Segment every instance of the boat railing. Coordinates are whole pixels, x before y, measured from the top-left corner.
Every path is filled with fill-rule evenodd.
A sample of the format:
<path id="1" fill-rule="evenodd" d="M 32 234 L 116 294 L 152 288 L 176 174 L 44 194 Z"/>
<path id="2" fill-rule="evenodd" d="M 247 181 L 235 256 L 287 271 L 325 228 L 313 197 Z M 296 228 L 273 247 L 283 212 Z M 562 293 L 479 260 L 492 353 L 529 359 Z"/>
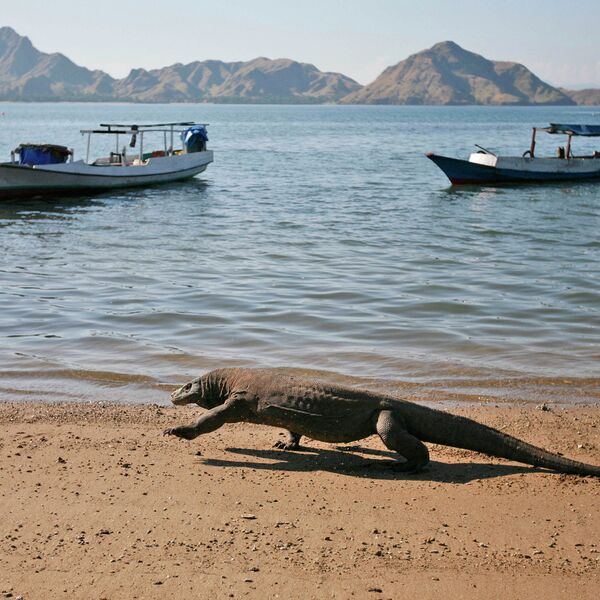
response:
<path id="1" fill-rule="evenodd" d="M 560 145 L 557 150 L 557 158 L 564 159 L 571 159 L 576 158 L 573 154 L 572 149 L 572 137 L 600 137 L 600 125 L 596 124 L 591 125 L 577 124 L 563 124 L 551 123 L 546 127 L 533 127 L 530 148 L 523 153 L 523 157 L 535 158 L 536 138 L 537 131 L 542 131 L 551 134 L 561 134 L 567 136 L 567 141 L 566 148 Z M 592 156 L 578 156 L 577 158 L 598 158 L 598 152 L 594 150 Z"/>
<path id="2" fill-rule="evenodd" d="M 86 161 L 89 165 L 91 139 L 91 135 L 115 135 L 115 152 L 111 152 L 111 156 L 115 155 L 122 156 L 118 163 L 112 161 L 108 164 L 128 164 L 126 157 L 126 146 L 119 149 L 120 135 L 130 136 L 129 147 L 135 148 L 139 136 L 139 149 L 138 164 L 142 164 L 144 160 L 144 133 L 163 133 L 164 152 L 166 157 L 174 155 L 175 134 L 181 134 L 192 126 L 207 127 L 209 123 L 185 122 L 173 122 L 171 123 L 137 124 L 100 124 L 100 129 L 84 129 L 80 130 L 81 135 L 87 135 L 86 156 Z M 102 164 L 94 160 L 94 164 Z M 185 149 L 182 141 L 182 151 Z"/>

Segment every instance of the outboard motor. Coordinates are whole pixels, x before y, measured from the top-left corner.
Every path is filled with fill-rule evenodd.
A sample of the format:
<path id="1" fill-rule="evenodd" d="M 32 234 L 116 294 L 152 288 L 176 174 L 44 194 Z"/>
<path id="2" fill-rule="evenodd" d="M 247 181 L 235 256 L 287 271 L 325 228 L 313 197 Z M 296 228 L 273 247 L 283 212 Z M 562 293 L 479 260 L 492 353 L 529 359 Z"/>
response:
<path id="1" fill-rule="evenodd" d="M 208 139 L 207 131 L 205 127 L 201 125 L 196 125 L 191 127 L 190 127 L 181 133 L 181 138 L 184 146 L 187 153 L 201 152 L 206 150 L 206 143 Z"/>

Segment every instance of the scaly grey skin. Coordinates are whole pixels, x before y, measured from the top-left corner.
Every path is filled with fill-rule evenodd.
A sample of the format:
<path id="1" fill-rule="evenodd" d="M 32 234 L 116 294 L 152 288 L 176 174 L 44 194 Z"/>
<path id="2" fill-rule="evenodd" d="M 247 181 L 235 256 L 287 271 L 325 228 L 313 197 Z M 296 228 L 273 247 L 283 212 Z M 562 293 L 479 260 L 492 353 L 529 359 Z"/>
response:
<path id="1" fill-rule="evenodd" d="M 429 452 L 423 442 L 435 443 L 474 451 L 564 473 L 600 476 L 600 467 L 566 459 L 469 419 L 384 395 L 345 387 L 323 385 L 317 382 L 303 380 L 274 369 L 220 369 L 211 372 L 184 385 L 170 396 L 175 406 L 194 403 L 208 410 L 194 424 L 167 429 L 164 433 L 191 440 L 200 435 L 214 431 L 226 423 L 245 422 L 275 426 L 287 429 L 289 434 L 288 440 L 277 442 L 276 447 L 292 450 L 298 448 L 301 435 L 317 440 L 336 443 L 356 441 L 377 433 L 387 448 L 396 451 L 406 462 L 399 462 L 397 468 L 406 472 L 418 472 L 429 462 Z"/>

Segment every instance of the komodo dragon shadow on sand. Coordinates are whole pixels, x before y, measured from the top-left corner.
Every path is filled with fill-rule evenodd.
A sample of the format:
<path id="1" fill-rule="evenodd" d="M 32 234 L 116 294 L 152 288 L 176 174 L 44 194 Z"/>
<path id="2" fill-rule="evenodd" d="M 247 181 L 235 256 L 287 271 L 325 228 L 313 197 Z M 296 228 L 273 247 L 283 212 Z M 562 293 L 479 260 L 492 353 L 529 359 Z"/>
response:
<path id="1" fill-rule="evenodd" d="M 216 430 L 226 423 L 245 422 L 274 426 L 288 430 L 288 440 L 277 442 L 276 447 L 288 450 L 298 449 L 301 435 L 324 442 L 338 443 L 356 441 L 377 433 L 386 447 L 397 452 L 406 461 L 397 463 L 396 470 L 415 473 L 429 463 L 429 452 L 423 442 L 445 445 L 484 453 L 489 455 L 570 474 L 600 476 L 600 467 L 571 460 L 549 452 L 472 420 L 385 395 L 346 387 L 325 385 L 293 376 L 274 369 L 218 369 L 189 382 L 172 393 L 171 400 L 175 405 L 196 404 L 208 410 L 194 424 L 167 429 L 164 433 L 189 440 Z"/>

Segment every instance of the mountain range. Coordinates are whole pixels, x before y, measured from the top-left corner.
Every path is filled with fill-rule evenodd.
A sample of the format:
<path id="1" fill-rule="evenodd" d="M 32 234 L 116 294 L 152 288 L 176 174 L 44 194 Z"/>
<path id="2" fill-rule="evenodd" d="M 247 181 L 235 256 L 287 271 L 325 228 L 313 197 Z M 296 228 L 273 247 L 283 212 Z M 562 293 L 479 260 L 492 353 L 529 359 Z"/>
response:
<path id="1" fill-rule="evenodd" d="M 572 91 L 548 85 L 520 63 L 490 60 L 468 51 L 451 41 L 441 42 L 386 69 L 371 83 L 365 86 L 340 73 L 322 72 L 313 65 L 288 59 L 271 59 L 260 57 L 249 61 L 227 62 L 216 60 L 195 61 L 188 64 L 179 63 L 159 69 L 132 69 L 125 78 L 117 79 L 100 70 L 90 70 L 76 64 L 61 53 L 46 54 L 36 49 L 28 38 L 20 35 L 9 27 L 0 27 L 0 100 L 19 101 L 116 101 L 139 102 L 302 103 L 453 105 L 485 104 L 498 105 L 549 105 L 600 104 L 600 90 L 592 89 Z"/>
<path id="2" fill-rule="evenodd" d="M 335 102 L 361 87 L 357 82 L 341 74 L 322 72 L 312 65 L 285 59 L 271 60 L 263 57 L 244 62 L 225 62 L 216 60 L 198 61 L 187 64 L 176 64 L 160 69 L 146 70 L 141 68 L 133 69 L 124 79 L 115 79 L 101 70 L 92 71 L 77 65 L 61 53 L 45 54 L 36 49 L 28 38 L 19 35 L 11 28 L 3 26 L 0 30 L 0 100 L 38 101 L 56 100 L 69 101 L 191 102 L 316 103 Z"/>

